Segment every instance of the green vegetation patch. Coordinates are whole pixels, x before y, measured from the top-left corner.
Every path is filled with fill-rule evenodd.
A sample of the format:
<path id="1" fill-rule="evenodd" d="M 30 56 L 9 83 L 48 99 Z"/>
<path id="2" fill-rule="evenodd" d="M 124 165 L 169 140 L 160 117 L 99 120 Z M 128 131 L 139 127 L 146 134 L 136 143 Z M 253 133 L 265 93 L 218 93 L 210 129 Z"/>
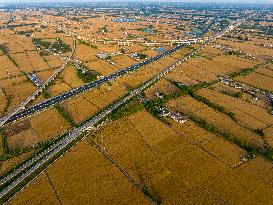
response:
<path id="1" fill-rule="evenodd" d="M 8 110 L 12 102 L 12 96 L 7 94 L 5 90 L 2 88 L 2 90 L 6 98 L 6 103 L 3 111 L 5 114 Z"/>
<path id="2" fill-rule="evenodd" d="M 77 69 L 77 76 L 85 83 L 89 83 L 94 81 L 97 80 L 98 76 L 102 75 L 96 71 L 88 69 Z"/>
<path id="3" fill-rule="evenodd" d="M 127 104 L 127 105 L 122 108 L 118 110 L 114 111 L 111 113 L 109 118 L 112 120 L 122 119 L 120 118 L 122 118 L 138 112 L 144 109 L 144 105 L 141 103 L 139 103 L 135 101 L 132 101 Z"/>
<path id="4" fill-rule="evenodd" d="M 4 132 L 3 129 L 0 129 L 0 135 L 2 142 L 3 152 L 4 154 L 8 154 L 9 152 L 9 148 L 8 144 L 7 137 Z"/>
<path id="5" fill-rule="evenodd" d="M 65 44 L 61 39 L 62 38 L 56 38 L 56 41 L 52 43 L 52 42 L 44 40 L 40 38 L 33 38 L 32 41 L 34 45 L 38 48 L 42 50 L 46 49 L 50 49 L 48 50 L 58 53 L 64 53 L 72 51 L 72 50 L 69 45 Z M 45 55 L 46 55 L 44 51 L 43 53 L 39 53 Z"/>
<path id="6" fill-rule="evenodd" d="M 93 48 L 96 49 L 97 49 L 97 46 L 89 43 L 89 42 L 82 40 L 79 39 L 79 41 L 78 39 L 79 43 Z"/>

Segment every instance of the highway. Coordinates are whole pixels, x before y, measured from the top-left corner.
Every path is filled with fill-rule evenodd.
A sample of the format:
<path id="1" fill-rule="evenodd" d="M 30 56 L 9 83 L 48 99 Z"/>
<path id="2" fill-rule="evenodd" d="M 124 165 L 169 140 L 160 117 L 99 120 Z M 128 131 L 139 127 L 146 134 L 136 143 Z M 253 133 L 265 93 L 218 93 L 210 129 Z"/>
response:
<path id="1" fill-rule="evenodd" d="M 45 82 L 39 87 L 29 96 L 20 103 L 16 108 L 0 119 L 0 127 L 3 127 L 10 119 L 20 111 L 23 110 L 30 101 L 35 99 L 35 97 L 39 95 L 45 88 L 48 84 L 54 80 L 58 75 L 66 66 L 69 61 L 70 61 L 74 54 L 76 46 L 76 40 L 74 36 L 73 37 L 73 46 L 72 51 L 70 55 L 65 61 L 62 66 L 55 70 L 53 74 L 48 78 L 46 82 Z"/>
<path id="2" fill-rule="evenodd" d="M 0 194 L 1 199 L 15 188 L 32 174 L 40 168 L 45 169 L 47 164 L 46 163 L 53 159 L 59 153 L 69 147 L 73 141 L 75 144 L 79 135 L 84 133 L 109 114 L 136 96 L 149 87 L 155 83 L 165 75 L 167 74 L 177 66 L 186 61 L 191 57 L 204 48 L 213 41 L 222 36 L 226 33 L 233 30 L 236 27 L 234 26 L 224 30 L 221 34 L 218 34 L 212 37 L 200 47 L 195 51 L 184 57 L 172 65 L 165 68 L 159 73 L 139 87 L 135 89 L 129 93 L 124 97 L 88 120 L 79 127 L 71 129 L 67 133 L 45 149 L 35 155 L 27 161 L 22 163 L 13 170 L 8 174 L 1 177 L 0 182 L 1 189 Z M 36 175 L 40 172 L 37 172 Z"/>
<path id="3" fill-rule="evenodd" d="M 67 100 L 89 90 L 98 86 L 104 83 L 108 82 L 117 78 L 124 75 L 137 70 L 143 66 L 144 66 L 151 63 L 163 58 L 166 56 L 171 54 L 184 47 L 186 46 L 184 45 L 180 45 L 171 49 L 154 57 L 148 59 L 144 61 L 130 66 L 126 68 L 122 69 L 107 76 L 99 79 L 93 82 L 89 83 L 68 91 L 50 99 L 46 100 L 28 108 L 16 110 L 18 112 L 14 112 L 4 121 L 2 121 L 2 125 L 0 122 L 0 127 L 5 125 L 19 120 L 27 117 L 57 104 Z M 36 91 L 35 94 L 32 95 L 28 98 L 34 98 L 32 97 L 36 95 Z M 65 66 L 68 63 L 66 62 Z"/>
<path id="4" fill-rule="evenodd" d="M 64 68 L 70 60 L 73 55 L 75 51 L 75 47 L 76 43 L 75 35 L 73 35 L 74 41 L 73 46 L 73 50 L 71 56 L 66 61 L 62 67 L 55 71 L 53 75 L 39 88 L 30 96 L 25 100 L 11 112 L 6 115 L 0 119 L 0 127 L 2 127 L 6 124 L 8 124 L 30 116 L 43 110 L 62 102 L 67 100 L 89 90 L 102 84 L 108 82 L 128 73 L 135 71 L 141 67 L 158 60 L 164 58 L 164 57 L 173 53 L 187 45 L 194 43 L 195 42 L 184 43 L 186 44 L 179 45 L 165 52 L 141 62 L 120 70 L 109 75 L 105 77 L 71 90 L 37 104 L 26 109 L 26 105 L 38 95 L 46 86 L 49 82 L 53 81 L 56 77 Z M 205 29 L 199 34 L 198 38 L 202 38 L 208 31 L 211 26 L 217 21 L 214 18 Z"/>

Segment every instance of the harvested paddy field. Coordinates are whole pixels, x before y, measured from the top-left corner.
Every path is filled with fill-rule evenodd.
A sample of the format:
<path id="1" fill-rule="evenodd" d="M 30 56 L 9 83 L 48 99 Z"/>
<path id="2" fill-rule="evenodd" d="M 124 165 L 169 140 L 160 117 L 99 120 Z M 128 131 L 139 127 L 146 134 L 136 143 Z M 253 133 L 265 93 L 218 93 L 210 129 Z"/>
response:
<path id="1" fill-rule="evenodd" d="M 28 129 L 19 133 L 9 137 L 8 139 L 8 143 L 9 149 L 13 150 L 14 149 L 21 149 L 25 148 L 30 147 L 34 144 L 35 144 L 35 141 L 32 130 L 30 129 Z"/>

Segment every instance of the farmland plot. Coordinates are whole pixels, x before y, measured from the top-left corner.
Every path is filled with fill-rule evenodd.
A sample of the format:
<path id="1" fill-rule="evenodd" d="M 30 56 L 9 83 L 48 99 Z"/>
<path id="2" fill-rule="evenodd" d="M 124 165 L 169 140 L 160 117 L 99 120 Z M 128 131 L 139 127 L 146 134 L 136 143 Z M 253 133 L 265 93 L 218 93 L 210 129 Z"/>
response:
<path id="1" fill-rule="evenodd" d="M 255 146 L 262 146 L 263 142 L 263 141 L 259 135 L 239 125 L 226 115 L 213 110 L 213 109 L 200 102 L 197 101 L 189 96 L 184 96 L 175 100 L 169 101 L 167 105 L 180 112 L 199 117 L 204 120 L 212 124 L 217 128 L 223 132 L 226 132 L 236 136 L 242 139 Z"/>
<path id="2" fill-rule="evenodd" d="M 38 115 L 33 116 L 30 120 L 31 120 L 31 126 L 35 135 L 36 135 L 36 142 L 40 142 L 51 139 L 51 138 L 55 137 L 63 132 L 70 127 L 68 124 L 57 111 L 55 108 L 51 108 L 43 112 Z"/>
<path id="3" fill-rule="evenodd" d="M 153 99 L 155 99 L 156 98 L 155 93 L 157 92 L 164 93 L 166 95 L 173 93 L 179 89 L 170 82 L 164 79 L 163 79 L 161 80 L 146 91 L 145 90 L 145 94 L 146 94 L 148 98 Z"/>
<path id="4" fill-rule="evenodd" d="M 3 115 L 4 110 L 6 105 L 6 101 L 7 101 L 6 97 L 2 89 L 0 89 L 0 116 Z"/>
<path id="5" fill-rule="evenodd" d="M 49 66 L 49 67 L 53 68 L 57 68 L 62 66 L 63 62 L 63 60 L 55 56 L 51 55 L 47 56 L 44 56 L 44 59 L 45 57 L 47 63 Z"/>
<path id="6" fill-rule="evenodd" d="M 12 205 L 19 204 L 58 204 L 58 202 L 50 184 L 47 177 L 46 177 L 45 173 L 42 173 L 36 180 L 31 183 L 17 195 L 11 200 L 6 204 Z"/>
<path id="7" fill-rule="evenodd" d="M 73 120 L 77 123 L 79 123 L 83 121 L 89 117 L 90 116 L 95 114 L 95 113 L 100 109 L 87 99 L 86 99 L 85 95 L 83 95 L 72 99 L 66 102 L 62 103 L 63 106 L 71 116 Z"/>
<path id="8" fill-rule="evenodd" d="M 96 55 L 98 51 L 98 50 L 89 46 L 84 45 L 80 44 L 82 45 L 78 45 L 75 52 L 75 57 L 85 62 L 95 60 L 97 59 Z"/>
<path id="9" fill-rule="evenodd" d="M 129 182 L 127 178 L 120 172 L 97 151 L 84 140 L 59 160 L 52 166 L 47 171 L 61 200 L 65 204 L 122 204 L 150 204 L 149 202 L 139 190 Z M 70 194 L 72 193 L 78 193 L 76 194 Z M 81 183 L 77 182 L 81 181 Z"/>
<path id="10" fill-rule="evenodd" d="M 202 89 L 198 91 L 198 94 L 208 99 L 214 103 L 218 104 L 224 107 L 229 111 L 235 113 L 235 118 L 241 122 L 239 123 L 241 123 L 248 127 L 252 129 L 262 129 L 272 124 L 273 120 L 273 116 L 271 115 L 264 109 L 249 103 L 241 100 L 241 99 L 236 98 L 219 93 L 219 92 L 208 89 Z"/>
<path id="11" fill-rule="evenodd" d="M 237 77 L 236 79 L 242 82 L 253 86 L 256 87 L 263 89 L 268 90 L 272 92 L 273 92 L 273 90 L 272 77 L 271 77 L 261 74 L 254 72 L 247 76 L 245 76 Z"/>
<path id="12" fill-rule="evenodd" d="M 14 135 L 9 137 L 8 140 L 9 148 L 12 149 L 20 149 L 28 147 L 31 147 L 35 142 L 33 134 L 31 129 L 28 129 L 28 130 L 20 132 L 20 133 Z"/>
<path id="13" fill-rule="evenodd" d="M 12 86 L 6 88 L 5 90 L 8 96 L 9 95 L 10 95 L 12 100 L 11 105 L 9 109 L 9 111 L 13 108 L 15 107 L 27 97 L 34 92 L 35 88 L 33 84 L 28 82 L 24 82 L 22 83 L 16 84 Z"/>
<path id="14" fill-rule="evenodd" d="M 273 199 L 273 191 L 272 187 L 264 183 L 252 176 L 244 172 L 235 169 L 227 173 L 222 173 L 206 184 L 205 188 L 221 198 L 228 203 L 233 204 L 248 204 L 252 203 L 257 204 L 270 204 Z"/>
<path id="15" fill-rule="evenodd" d="M 127 119 L 118 120 L 108 125 L 96 135 L 96 140 L 100 142 L 119 164 L 125 168 L 132 176 L 134 176 L 148 187 L 153 194 L 157 194 L 162 199 L 163 203 L 177 203 L 186 200 L 182 194 L 192 187 L 195 187 L 214 177 L 221 172 L 226 172 L 225 166 L 217 162 L 209 155 L 197 147 L 192 145 L 185 141 L 172 130 L 146 112 L 140 112 L 131 116 Z"/>
<path id="16" fill-rule="evenodd" d="M 237 169 L 243 172 L 245 172 L 252 176 L 257 178 L 257 179 L 262 181 L 263 183 L 268 184 L 270 185 L 270 181 L 267 180 L 270 175 L 270 173 L 272 173 L 273 164 L 265 159 L 261 157 L 257 157 L 255 158 L 250 160 L 244 163 L 240 166 L 235 169 Z"/>
<path id="17" fill-rule="evenodd" d="M 20 72 L 13 63 L 9 60 L 7 56 L 3 55 L 1 56 L 0 57 L 0 74 L 1 78 L 0 76 L 1 80 L 2 78 L 6 78 L 10 76 L 18 75 L 22 74 Z"/>
<path id="18" fill-rule="evenodd" d="M 273 147 L 273 133 L 272 135 L 273 131 L 273 127 L 271 124 L 271 127 L 269 127 L 263 130 L 263 132 L 265 136 L 266 141 L 268 142 L 271 147 Z"/>
<path id="19" fill-rule="evenodd" d="M 60 76 L 63 80 L 65 82 L 72 88 L 78 87 L 84 84 L 81 79 L 78 78 L 77 73 L 77 69 L 75 67 L 71 66 L 67 67 L 66 67 L 63 72 L 62 72 Z"/>
<path id="20" fill-rule="evenodd" d="M 95 59 L 97 60 L 90 61 L 84 64 L 87 66 L 87 67 L 100 73 L 105 76 L 105 75 L 109 75 L 109 74 L 114 72 L 118 70 L 119 70 L 116 66 L 112 65 L 105 61 L 100 59 Z"/>

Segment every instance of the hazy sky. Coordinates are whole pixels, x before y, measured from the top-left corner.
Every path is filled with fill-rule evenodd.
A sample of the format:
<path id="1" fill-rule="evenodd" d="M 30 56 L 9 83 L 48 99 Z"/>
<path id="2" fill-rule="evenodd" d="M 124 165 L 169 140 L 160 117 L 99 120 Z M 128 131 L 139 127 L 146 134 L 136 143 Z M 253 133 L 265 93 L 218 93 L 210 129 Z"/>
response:
<path id="1" fill-rule="evenodd" d="M 163 1 L 168 2 L 166 1 L 175 2 L 202 2 L 221 3 L 260 3 L 272 3 L 273 5 L 273 0 L 145 0 L 145 2 L 156 2 Z M 92 0 L 55 0 L 16 0 L 0 0 L 1 3 L 5 3 L 18 2 L 22 3 L 37 2 L 41 2 L 45 3 L 52 2 L 92 2 Z M 136 0 L 113 0 L 115 1 L 126 2 L 130 1 L 134 1 Z M 102 0 L 93 0 L 94 1 L 100 1 Z M 138 0 L 136 1 L 141 1 L 142 0 Z M 103 0 L 103 1 L 107 1 L 107 0 Z M 110 0 L 108 0 L 108 1 L 112 1 Z"/>

